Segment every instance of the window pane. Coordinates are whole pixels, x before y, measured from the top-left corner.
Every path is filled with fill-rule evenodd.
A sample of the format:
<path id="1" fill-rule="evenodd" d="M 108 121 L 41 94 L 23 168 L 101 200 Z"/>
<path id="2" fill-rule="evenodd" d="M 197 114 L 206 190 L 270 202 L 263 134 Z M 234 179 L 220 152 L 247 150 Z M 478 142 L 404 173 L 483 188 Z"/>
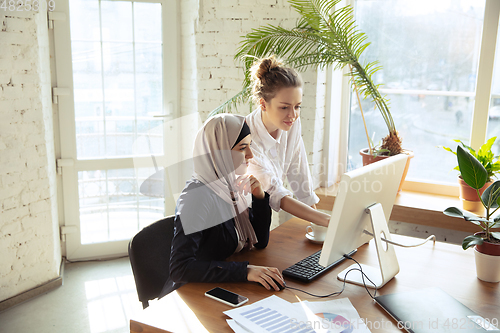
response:
<path id="1" fill-rule="evenodd" d="M 104 84 L 105 113 L 106 131 L 106 156 L 132 156 L 132 145 L 135 138 L 135 107 L 134 88 L 135 84 L 134 79 L 134 56 L 132 43 L 125 43 L 103 42 Z"/>
<path id="2" fill-rule="evenodd" d="M 101 46 L 100 42 L 72 41 L 74 99 L 75 113 L 75 124 L 77 140 L 77 153 L 80 158 L 98 157 L 105 155 L 104 113 L 103 111 L 104 103 L 102 85 L 101 58 Z"/>
<path id="3" fill-rule="evenodd" d="M 70 0 L 70 19 L 71 39 L 76 40 L 99 41 L 101 34 L 99 16 L 99 0 Z"/>
<path id="4" fill-rule="evenodd" d="M 366 33 L 371 44 L 365 51 L 363 62 L 379 61 L 384 68 L 373 77 L 376 84 L 383 83 L 381 92 L 390 100 L 390 108 L 397 129 L 403 140 L 403 148 L 414 151 L 415 156 L 412 160 L 407 178 L 443 182 L 456 182 L 457 173 L 452 170 L 456 164 L 456 157 L 438 146 L 456 147 L 455 139 L 460 139 L 467 143 L 470 136 L 474 98 L 475 81 L 484 10 L 484 1 L 422 1 L 414 2 L 399 0 L 357 0 L 356 5 L 356 19 L 360 30 Z M 349 169 L 361 167 L 359 150 L 368 146 L 358 103 L 353 94 L 351 110 L 349 149 Z M 368 100 L 361 102 L 366 119 L 368 131 L 375 144 L 388 134 L 387 128 L 378 110 Z"/>
<path id="5" fill-rule="evenodd" d="M 488 128 L 487 133 L 487 139 L 497 135 L 497 139 L 492 149 L 495 155 L 500 155 L 500 26 L 497 35 L 497 41 L 494 66 L 493 79 L 491 93 L 491 100 L 489 112 Z"/>
<path id="6" fill-rule="evenodd" d="M 141 3 L 122 1 L 71 0 L 70 5 L 76 126 L 77 159 L 113 158 L 138 156 L 133 151 L 134 140 L 162 124 L 162 119 L 153 116 L 164 114 L 163 101 L 163 84 L 161 3 Z M 155 133 L 154 154 L 163 154 L 163 133 Z M 140 152 L 141 156 L 152 152 Z"/>
<path id="7" fill-rule="evenodd" d="M 78 172 L 80 205 L 81 243 L 86 244 L 128 239 L 144 227 L 164 216 L 164 198 L 140 193 L 140 186 L 155 170 L 148 168 L 137 169 L 137 175 L 134 169 L 102 170 L 82 171 Z"/>
<path id="8" fill-rule="evenodd" d="M 161 31 L 162 27 L 161 18 L 161 4 L 155 3 L 142 3 L 134 2 L 134 18 L 135 40 L 138 42 L 142 42 L 146 41 L 159 43 L 162 39 L 162 35 Z"/>
<path id="9" fill-rule="evenodd" d="M 137 116 L 149 116 L 162 114 L 162 65 L 161 61 L 162 57 L 162 46 L 156 44 L 136 43 L 135 52 L 136 66 L 135 70 L 137 83 L 136 84 Z"/>
<path id="10" fill-rule="evenodd" d="M 131 42 L 133 41 L 132 10 L 132 2 L 116 1 L 101 1 L 101 3 L 102 40 L 116 42 L 116 41 Z"/>

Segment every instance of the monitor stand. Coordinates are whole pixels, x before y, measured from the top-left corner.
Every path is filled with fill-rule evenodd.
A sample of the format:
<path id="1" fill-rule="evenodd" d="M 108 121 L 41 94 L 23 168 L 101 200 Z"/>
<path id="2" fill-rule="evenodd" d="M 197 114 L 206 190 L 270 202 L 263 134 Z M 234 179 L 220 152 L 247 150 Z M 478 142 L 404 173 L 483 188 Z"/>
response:
<path id="1" fill-rule="evenodd" d="M 351 283 L 372 288 L 381 288 L 399 272 L 399 266 L 393 245 L 382 241 L 381 236 L 390 240 L 390 234 L 381 204 L 378 203 L 366 208 L 365 212 L 370 215 L 371 222 L 377 253 L 379 263 L 379 267 L 374 267 L 362 264 L 361 265 L 363 271 L 375 285 L 375 286 L 366 279 L 364 283 L 358 264 L 354 264 L 338 274 L 338 279 L 344 281 L 347 271 L 355 269 L 348 273 L 345 281 Z"/>

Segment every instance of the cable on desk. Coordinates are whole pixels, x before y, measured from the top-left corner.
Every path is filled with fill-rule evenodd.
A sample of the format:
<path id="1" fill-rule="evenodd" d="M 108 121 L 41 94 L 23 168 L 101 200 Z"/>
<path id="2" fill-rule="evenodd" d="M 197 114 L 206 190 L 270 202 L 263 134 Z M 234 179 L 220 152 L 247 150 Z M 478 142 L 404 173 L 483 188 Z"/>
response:
<path id="1" fill-rule="evenodd" d="M 436 239 L 435 235 L 431 235 L 427 238 L 421 243 L 409 245 L 398 243 L 391 240 L 388 240 L 383 237 L 381 237 L 381 240 L 385 241 L 387 243 L 398 246 L 408 248 L 413 247 L 417 247 L 423 245 L 429 241 L 429 240 L 433 239 L 433 245 L 435 245 Z M 373 233 L 370 232 L 366 230 L 363 230 L 363 234 L 364 233 L 373 237 Z"/>
<path id="2" fill-rule="evenodd" d="M 362 275 L 363 283 L 366 290 L 372 299 L 376 296 L 377 288 L 374 282 L 363 272 L 362 267 L 359 262 L 358 262 L 350 256 L 348 254 L 344 254 L 343 256 L 348 259 L 353 260 L 357 265 L 358 263 L 359 268 L 353 268 L 347 271 L 344 277 L 344 280 L 341 291 L 331 293 L 326 295 L 319 295 L 313 294 L 303 290 L 296 288 L 287 286 L 286 289 L 289 289 L 296 290 L 314 297 L 323 298 L 334 296 L 338 296 L 341 295 L 345 288 L 347 275 L 352 271 L 360 271 Z M 375 292 L 373 296 L 368 289 L 366 285 L 365 278 L 375 287 Z"/>
<path id="3" fill-rule="evenodd" d="M 376 295 L 377 291 L 377 287 L 375 283 L 362 271 L 362 267 L 360 263 L 353 258 L 346 254 L 344 254 L 344 258 L 345 256 L 346 258 L 354 261 L 360 268 L 361 269 L 359 269 L 362 275 L 363 284 L 367 292 L 373 300 Z M 375 290 L 374 295 L 371 294 L 366 285 L 365 278 L 365 277 L 369 280 L 374 287 Z M 347 274 L 350 270 L 346 273 L 346 277 L 347 275 Z M 344 283 L 345 281 L 345 276 L 344 278 Z"/>

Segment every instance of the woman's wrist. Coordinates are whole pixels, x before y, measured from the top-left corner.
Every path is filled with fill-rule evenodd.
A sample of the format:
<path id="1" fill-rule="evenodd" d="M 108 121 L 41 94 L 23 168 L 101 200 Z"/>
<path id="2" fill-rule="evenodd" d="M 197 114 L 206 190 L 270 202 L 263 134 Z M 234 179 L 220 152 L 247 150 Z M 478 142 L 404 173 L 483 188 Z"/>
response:
<path id="1" fill-rule="evenodd" d="M 328 226 L 330 221 L 330 217 L 331 219 L 330 215 L 323 213 L 323 218 L 322 218 L 324 225 L 324 226 Z"/>
<path id="2" fill-rule="evenodd" d="M 256 199 L 261 200 L 265 199 L 266 195 L 266 192 L 262 191 L 262 193 L 258 193 L 257 195 L 252 193 L 252 196 Z"/>

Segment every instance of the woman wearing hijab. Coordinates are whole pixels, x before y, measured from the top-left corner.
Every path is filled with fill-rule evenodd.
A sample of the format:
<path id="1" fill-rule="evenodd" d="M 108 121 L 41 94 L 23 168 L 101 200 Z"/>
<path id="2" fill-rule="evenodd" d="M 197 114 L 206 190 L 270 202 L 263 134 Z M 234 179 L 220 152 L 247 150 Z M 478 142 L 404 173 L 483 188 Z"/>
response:
<path id="1" fill-rule="evenodd" d="M 249 161 L 253 156 L 250 149 L 251 137 L 249 128 L 244 117 L 230 114 L 221 114 L 208 119 L 198 132 L 195 142 L 193 155 L 194 163 L 194 174 L 192 179 L 188 181 L 177 202 L 174 225 L 174 237 L 172 241 L 170 265 L 170 277 L 163 289 L 163 295 L 188 282 L 236 282 L 251 281 L 260 283 L 267 289 L 280 289 L 273 279 L 284 285 L 283 278 L 279 270 L 275 268 L 251 265 L 247 262 L 229 262 L 224 260 L 238 251 L 266 247 L 268 243 L 271 218 L 271 209 L 269 205 L 269 195 L 263 191 L 259 181 L 253 176 L 245 175 Z M 250 209 L 244 195 L 252 193 L 252 205 Z"/>

